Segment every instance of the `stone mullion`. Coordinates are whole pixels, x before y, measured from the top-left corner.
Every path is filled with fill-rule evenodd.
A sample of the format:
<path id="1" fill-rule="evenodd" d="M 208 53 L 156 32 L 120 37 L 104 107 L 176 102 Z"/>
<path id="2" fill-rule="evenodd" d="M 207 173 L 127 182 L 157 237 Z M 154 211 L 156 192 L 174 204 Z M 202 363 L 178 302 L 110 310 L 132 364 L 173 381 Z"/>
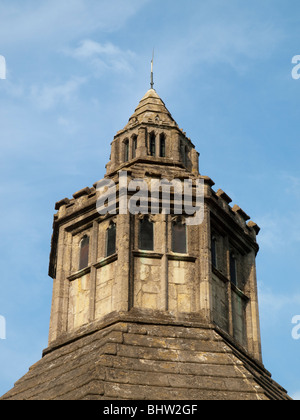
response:
<path id="1" fill-rule="evenodd" d="M 89 310 L 89 320 L 90 322 L 94 320 L 95 318 L 96 290 L 97 274 L 97 269 L 95 266 L 96 262 L 97 264 L 98 242 L 98 237 L 99 223 L 96 221 L 94 221 L 93 224 L 92 232 L 91 251 L 90 255 L 91 259 L 90 285 Z"/>

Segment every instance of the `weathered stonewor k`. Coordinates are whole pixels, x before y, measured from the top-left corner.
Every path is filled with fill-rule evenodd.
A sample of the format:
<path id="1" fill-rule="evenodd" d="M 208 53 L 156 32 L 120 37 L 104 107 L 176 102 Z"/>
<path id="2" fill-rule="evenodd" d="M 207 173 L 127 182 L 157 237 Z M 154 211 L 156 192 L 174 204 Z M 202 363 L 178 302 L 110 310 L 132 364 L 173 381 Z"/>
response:
<path id="1" fill-rule="evenodd" d="M 262 362 L 255 259 L 259 248 L 255 239 L 260 229 L 238 205 L 230 206 L 231 199 L 223 190 L 213 190 L 214 183 L 210 178 L 199 174 L 198 160 L 199 156 L 192 142 L 179 127 L 154 89 L 150 89 L 142 99 L 125 128 L 117 133 L 111 145 L 111 159 L 107 166 L 106 177 L 118 183 L 118 171 L 127 171 L 128 180 L 140 178 L 150 183 L 152 179 L 203 179 L 205 184 L 204 221 L 199 225 L 188 225 L 186 214 L 118 214 L 99 215 L 96 208 L 97 195 L 95 186 L 78 191 L 72 198 L 59 201 L 56 205 L 49 274 L 53 279 L 53 295 L 48 348 L 44 350 L 42 357 L 3 399 L 171 399 L 175 400 L 226 399 L 289 399 L 286 391 L 274 381 Z M 174 194 L 171 207 L 174 211 Z"/>

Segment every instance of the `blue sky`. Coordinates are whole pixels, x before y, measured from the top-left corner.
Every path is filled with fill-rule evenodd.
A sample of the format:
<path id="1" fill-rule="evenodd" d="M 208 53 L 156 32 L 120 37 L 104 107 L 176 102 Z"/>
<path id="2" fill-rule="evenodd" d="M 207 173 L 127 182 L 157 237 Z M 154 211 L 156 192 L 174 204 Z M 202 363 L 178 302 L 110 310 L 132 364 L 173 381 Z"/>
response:
<path id="1" fill-rule="evenodd" d="M 300 53 L 300 5 L 298 0 L 254 0 L 247 2 L 240 0 L 81 0 L 0 0 L 0 53 L 7 61 L 7 79 L 0 81 L 0 238 L 1 282 L 0 315 L 6 318 L 6 340 L 0 340 L 0 395 L 7 391 L 41 356 L 42 349 L 47 346 L 52 287 L 52 280 L 47 276 L 54 203 L 101 179 L 110 153 L 110 143 L 118 130 L 124 127 L 138 103 L 149 87 L 151 51 L 155 46 L 155 88 L 178 123 L 192 140 L 200 154 L 200 172 L 216 181 L 216 189 L 221 188 L 262 227 L 259 237 L 260 249 L 257 265 L 264 364 L 276 380 L 293 396 L 300 399 L 300 341 L 292 338 L 292 318 L 300 313 L 300 220 L 299 215 L 300 193 L 299 141 L 300 81 L 292 78 L 292 58 Z"/>

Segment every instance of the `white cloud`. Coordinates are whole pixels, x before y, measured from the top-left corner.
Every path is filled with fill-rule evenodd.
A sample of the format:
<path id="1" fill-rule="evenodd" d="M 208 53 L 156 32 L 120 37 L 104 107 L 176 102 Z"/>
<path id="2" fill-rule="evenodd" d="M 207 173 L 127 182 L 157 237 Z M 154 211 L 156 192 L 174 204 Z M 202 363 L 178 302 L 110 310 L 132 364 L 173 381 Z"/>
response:
<path id="1" fill-rule="evenodd" d="M 99 29 L 105 30 L 106 32 L 113 31 L 119 28 L 142 7 L 150 0 L 106 0 L 70 0 L 66 1 L 56 0 L 44 0 L 40 2 L 29 0 L 2 0 L 0 4 L 0 37 L 2 45 L 22 45 L 26 44 L 30 46 L 39 43 L 43 43 L 47 40 L 54 40 L 60 44 L 85 35 Z"/>
<path id="2" fill-rule="evenodd" d="M 58 104 L 64 104 L 69 103 L 74 100 L 79 89 L 83 84 L 87 82 L 87 78 L 79 77 L 74 77 L 64 83 L 50 85 L 46 85 L 40 86 L 35 85 L 31 87 L 31 99 L 36 103 L 39 108 L 43 110 L 47 110 L 52 108 Z"/>
<path id="3" fill-rule="evenodd" d="M 214 62 L 226 62 L 234 66 L 240 66 L 243 59 L 252 59 L 263 58 L 269 55 L 274 49 L 274 39 L 278 39 L 280 35 L 278 30 L 274 27 L 265 22 L 253 22 L 249 19 L 244 18 L 241 22 L 238 18 L 236 22 L 230 21 L 212 23 L 203 25 L 200 30 L 197 37 L 193 41 L 199 48 L 199 55 L 202 59 Z"/>
<path id="4" fill-rule="evenodd" d="M 283 219 L 282 215 L 272 214 L 271 213 L 260 217 L 256 217 L 257 222 L 261 228 L 259 235 L 259 243 L 260 247 L 269 249 L 274 250 L 278 250 L 278 245 L 282 242 L 282 238 L 286 236 L 282 225 Z"/>
<path id="5" fill-rule="evenodd" d="M 67 118 L 62 116 L 60 116 L 57 120 L 58 125 L 63 128 L 65 132 L 69 134 L 73 134 L 77 132 L 78 130 L 78 124 L 72 119 Z"/>
<path id="6" fill-rule="evenodd" d="M 288 335 L 292 341 L 292 333 L 294 325 L 293 326 L 292 320 L 294 316 L 299 315 L 300 301 L 300 294 L 299 290 L 293 290 L 289 289 L 290 293 L 287 292 L 285 288 L 283 291 L 272 289 L 259 281 L 258 286 L 259 308 L 261 324 L 265 332 L 273 331 L 278 328 L 288 337 Z"/>
<path id="7" fill-rule="evenodd" d="M 276 293 L 269 288 L 266 288 L 263 284 L 259 283 L 259 298 L 261 306 L 267 314 L 272 314 L 272 317 L 284 310 L 293 307 L 293 306 L 300 307 L 300 294 L 294 293 L 289 295 L 279 294 L 281 293 Z"/>
<path id="8" fill-rule="evenodd" d="M 88 40 L 85 40 L 81 41 L 79 47 L 74 50 L 71 54 L 75 57 L 84 59 L 88 58 L 92 58 L 98 55 L 106 55 L 111 56 L 120 54 L 120 49 L 111 43 L 101 44 L 92 40 L 86 39 Z"/>
<path id="9" fill-rule="evenodd" d="M 169 36 L 161 37 L 160 43 L 163 54 L 160 59 L 160 67 L 163 73 L 159 79 L 174 87 L 174 78 L 182 79 L 191 70 L 195 71 L 197 67 L 199 72 L 207 72 L 207 66 L 213 66 L 216 80 L 220 77 L 217 68 L 225 65 L 240 74 L 250 73 L 258 60 L 268 60 L 283 39 L 282 30 L 275 24 L 271 24 L 257 13 L 254 17 L 243 12 L 243 8 L 238 7 L 234 8 L 232 3 L 225 8 L 219 5 L 220 11 L 214 10 L 217 2 L 199 2 L 197 11 L 183 30 L 174 31 L 171 49 L 169 42 Z"/>
<path id="10" fill-rule="evenodd" d="M 80 42 L 78 47 L 74 49 L 64 49 L 65 54 L 74 58 L 92 65 L 98 74 L 104 70 L 112 70 L 118 72 L 132 72 L 132 67 L 131 62 L 137 56 L 130 50 L 123 51 L 117 46 L 110 42 L 101 44 L 101 43 L 89 39 L 85 39 Z"/>
<path id="11" fill-rule="evenodd" d="M 271 251 L 283 253 L 298 245 L 300 241 L 300 220 L 299 215 L 300 193 L 300 177 L 298 176 L 298 171 L 295 173 L 284 171 L 277 172 L 269 170 L 269 172 L 259 172 L 250 177 L 253 183 L 259 183 L 262 185 L 268 185 L 264 199 L 263 204 L 259 204 L 259 212 L 263 207 L 269 210 L 265 213 L 256 213 L 255 220 L 261 228 L 258 239 L 259 245 L 264 249 Z M 284 249 L 281 247 L 284 243 Z"/>
<path id="12" fill-rule="evenodd" d="M 24 87 L 21 83 L 11 80 L 8 78 L 4 82 L 0 84 L 0 90 L 7 93 L 10 97 L 17 99 L 22 97 L 23 96 L 25 92 L 25 88 Z"/>
<path id="13" fill-rule="evenodd" d="M 285 211 L 279 209 L 261 216 L 256 216 L 256 220 L 261 229 L 258 240 L 259 244 L 262 249 L 267 249 L 274 252 L 280 252 L 282 255 L 282 244 L 284 244 L 285 252 L 288 248 L 300 243 L 300 226 L 299 211 L 296 205 Z"/>

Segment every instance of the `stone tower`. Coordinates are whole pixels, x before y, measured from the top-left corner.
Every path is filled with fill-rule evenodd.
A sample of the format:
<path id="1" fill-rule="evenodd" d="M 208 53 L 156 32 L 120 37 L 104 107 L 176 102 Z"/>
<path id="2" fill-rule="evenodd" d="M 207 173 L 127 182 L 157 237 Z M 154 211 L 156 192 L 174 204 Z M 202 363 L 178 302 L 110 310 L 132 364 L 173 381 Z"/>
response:
<path id="1" fill-rule="evenodd" d="M 111 158 L 106 167 L 106 181 L 114 181 L 116 188 L 115 212 L 100 214 L 97 210 L 97 185 L 76 192 L 71 199 L 64 199 L 55 204 L 57 212 L 54 219 L 49 275 L 53 278 L 53 295 L 48 348 L 43 351 L 43 358 L 2 398 L 7 399 L 195 399 L 289 399 L 286 391 L 273 381 L 262 363 L 255 259 L 259 248 L 255 239 L 260 229 L 238 205 L 230 206 L 231 199 L 223 190 L 213 190 L 214 182 L 208 177 L 199 174 L 199 155 L 191 141 L 179 127 L 155 90 L 151 88 L 142 99 L 126 126 L 116 134 L 111 145 Z M 120 212 L 124 200 L 119 173 L 126 174 L 126 187 L 133 180 L 149 187 L 154 180 L 162 186 L 166 182 L 190 180 L 195 184 L 198 179 L 204 186 L 203 221 L 199 224 L 189 224 L 191 214 L 177 212 L 179 200 L 174 187 L 170 191 L 170 212 L 150 212 L 150 196 L 146 197 L 139 213 Z M 162 209 L 165 197 L 161 192 L 157 198 L 157 211 Z M 127 203 L 135 193 L 127 188 Z M 195 200 L 195 187 L 189 197 Z"/>

